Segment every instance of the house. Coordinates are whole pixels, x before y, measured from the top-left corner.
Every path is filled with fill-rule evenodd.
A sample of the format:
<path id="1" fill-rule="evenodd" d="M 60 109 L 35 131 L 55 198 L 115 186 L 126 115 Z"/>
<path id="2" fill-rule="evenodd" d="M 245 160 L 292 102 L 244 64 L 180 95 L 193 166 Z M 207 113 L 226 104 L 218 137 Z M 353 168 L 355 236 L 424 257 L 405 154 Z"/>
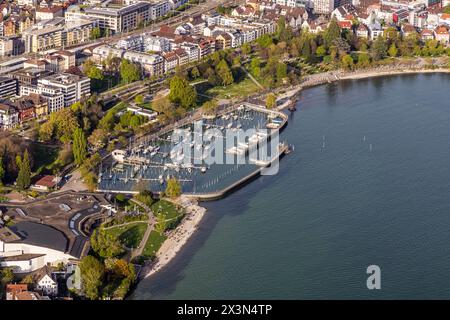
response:
<path id="1" fill-rule="evenodd" d="M 187 52 L 183 49 L 181 48 L 179 48 L 172 51 L 177 55 L 178 59 L 178 65 L 180 65 L 180 66 L 188 63 L 189 61 L 189 56 Z"/>
<path id="2" fill-rule="evenodd" d="M 302 25 L 302 29 L 308 30 L 310 32 L 314 34 L 316 34 L 325 30 L 327 25 L 319 23 L 317 20 L 313 20 L 307 21 L 305 20 Z"/>
<path id="3" fill-rule="evenodd" d="M 15 294 L 12 300 L 51 300 L 46 296 L 41 296 L 39 293 L 30 291 L 25 291 Z"/>
<path id="4" fill-rule="evenodd" d="M 244 6 L 239 6 L 232 10 L 231 15 L 237 17 L 251 17 L 255 15 L 256 11 L 251 5 L 246 5 Z"/>
<path id="5" fill-rule="evenodd" d="M 427 29 L 423 29 L 420 34 L 421 36 L 422 41 L 425 41 L 434 39 L 434 34 L 433 30 Z"/>
<path id="6" fill-rule="evenodd" d="M 357 29 L 356 30 L 356 34 L 358 37 L 367 38 L 369 37 L 369 31 L 368 26 L 362 23 L 360 24 L 359 24 Z"/>
<path id="7" fill-rule="evenodd" d="M 434 29 L 434 36 L 436 40 L 442 44 L 447 44 L 449 41 L 449 34 L 448 29 L 444 26 L 439 26 Z"/>
<path id="8" fill-rule="evenodd" d="M 6 300 L 16 300 L 14 299 L 15 295 L 16 295 L 22 292 L 28 291 L 28 285 L 26 284 L 7 284 L 6 287 Z"/>
<path id="9" fill-rule="evenodd" d="M 48 20 L 53 19 L 57 17 L 62 17 L 63 15 L 63 8 L 59 6 L 54 6 L 50 7 L 40 7 L 36 9 L 36 19 L 39 20 Z"/>
<path id="10" fill-rule="evenodd" d="M 19 122 L 22 123 L 33 119 L 36 118 L 35 107 L 34 109 L 34 104 L 32 101 L 25 99 L 18 99 L 18 100 L 14 102 L 14 105 L 19 114 Z"/>
<path id="11" fill-rule="evenodd" d="M 45 266 L 33 273 L 33 278 L 35 282 L 35 290 L 45 295 L 50 296 L 56 296 L 58 293 L 58 287 L 57 283 L 52 276 L 52 274 L 49 268 L 50 267 Z"/>
<path id="12" fill-rule="evenodd" d="M 383 34 L 383 28 L 382 28 L 380 23 L 379 22 L 375 22 L 375 23 L 368 25 L 370 38 L 372 40 L 374 40 L 380 36 L 384 35 Z"/>
<path id="13" fill-rule="evenodd" d="M 47 192 L 53 189 L 57 186 L 60 181 L 60 178 L 58 178 L 52 175 L 46 175 L 44 176 L 39 178 L 31 187 L 33 189 L 39 191 Z"/>
<path id="14" fill-rule="evenodd" d="M 351 21 L 345 20 L 341 21 L 338 21 L 338 24 L 341 29 L 345 29 L 350 30 L 352 29 L 352 25 Z"/>
<path id="15" fill-rule="evenodd" d="M 401 31 L 404 37 L 407 37 L 413 34 L 417 34 L 417 31 L 415 27 L 410 24 L 403 24 L 401 27 Z"/>

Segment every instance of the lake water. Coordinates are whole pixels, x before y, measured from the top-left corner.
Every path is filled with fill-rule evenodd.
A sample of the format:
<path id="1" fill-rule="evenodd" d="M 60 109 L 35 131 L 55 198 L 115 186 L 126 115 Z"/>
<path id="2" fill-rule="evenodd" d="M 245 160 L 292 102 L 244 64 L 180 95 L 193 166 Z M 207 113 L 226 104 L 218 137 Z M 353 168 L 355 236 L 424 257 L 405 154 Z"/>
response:
<path id="1" fill-rule="evenodd" d="M 427 74 L 386 77 L 342 82 L 305 90 L 300 96 L 298 111 L 292 115 L 282 137 L 295 146 L 295 151 L 281 160 L 279 174 L 259 178 L 220 201 L 205 203 L 208 211 L 198 231 L 174 261 L 158 274 L 141 282 L 131 298 L 139 299 L 293 299 L 450 298 L 450 104 L 449 100 L 450 74 Z M 368 290 L 366 286 L 366 267 L 373 264 L 381 268 L 381 290 Z"/>

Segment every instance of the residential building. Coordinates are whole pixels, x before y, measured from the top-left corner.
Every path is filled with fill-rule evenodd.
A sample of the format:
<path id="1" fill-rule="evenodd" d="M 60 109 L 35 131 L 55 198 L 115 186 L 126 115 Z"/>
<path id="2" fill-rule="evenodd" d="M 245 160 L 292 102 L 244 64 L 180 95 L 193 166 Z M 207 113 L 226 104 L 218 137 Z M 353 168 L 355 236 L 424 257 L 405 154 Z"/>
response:
<path id="1" fill-rule="evenodd" d="M 56 296 L 58 293 L 58 286 L 51 272 L 47 266 L 44 266 L 34 274 L 34 277 L 36 285 L 35 287 L 36 291 L 48 296 Z"/>
<path id="2" fill-rule="evenodd" d="M 90 80 L 88 77 L 84 77 L 66 73 L 60 73 L 44 78 L 38 80 L 38 87 L 42 88 L 43 93 L 48 89 L 59 89 L 64 96 L 64 106 L 68 107 L 69 106 L 83 98 L 90 96 Z"/>
<path id="3" fill-rule="evenodd" d="M 38 20 L 48 20 L 53 19 L 57 17 L 62 17 L 63 15 L 63 8 L 60 6 L 53 6 L 51 7 L 41 7 L 37 8 L 35 12 L 36 18 Z"/>
<path id="4" fill-rule="evenodd" d="M 5 102 L 0 102 L 0 129 L 10 129 L 14 127 L 18 124 L 19 120 L 19 115 L 16 109 L 11 105 Z M 1 245 L 2 243 L 0 239 L 0 241 L 0 256 L 1 254 Z"/>
<path id="5" fill-rule="evenodd" d="M 444 26 L 439 26 L 434 29 L 434 38 L 439 42 L 444 45 L 448 44 L 449 40 L 449 33 L 448 29 Z"/>
<path id="6" fill-rule="evenodd" d="M 318 14 L 329 14 L 333 11 L 334 7 L 334 0 L 312 0 L 313 5 L 314 9 L 314 12 Z"/>
<path id="7" fill-rule="evenodd" d="M 19 87 L 21 85 L 37 85 L 38 78 L 39 79 L 48 76 L 52 74 L 52 71 L 40 68 L 33 67 L 29 67 L 27 68 L 22 69 L 12 72 L 9 76 L 10 78 L 17 79 Z"/>
<path id="8" fill-rule="evenodd" d="M 170 73 L 170 72 L 175 70 L 178 65 L 178 58 L 175 52 L 166 52 L 162 54 L 162 55 L 165 61 L 164 65 L 165 67 L 164 72 L 166 73 Z"/>
<path id="9" fill-rule="evenodd" d="M 141 65 L 145 72 L 151 76 L 156 75 L 158 76 L 164 74 L 164 59 L 160 55 L 154 54 L 150 54 L 138 52 L 126 51 L 123 56 L 124 58 Z"/>
<path id="10" fill-rule="evenodd" d="M 13 79 L 5 77 L 0 77 L 0 99 L 4 99 L 13 97 L 17 95 L 18 91 L 18 81 L 15 79 Z"/>
<path id="11" fill-rule="evenodd" d="M 7 284 L 6 287 L 6 300 L 14 300 L 15 295 L 20 293 L 23 292 L 28 291 L 28 285 L 26 284 Z"/>

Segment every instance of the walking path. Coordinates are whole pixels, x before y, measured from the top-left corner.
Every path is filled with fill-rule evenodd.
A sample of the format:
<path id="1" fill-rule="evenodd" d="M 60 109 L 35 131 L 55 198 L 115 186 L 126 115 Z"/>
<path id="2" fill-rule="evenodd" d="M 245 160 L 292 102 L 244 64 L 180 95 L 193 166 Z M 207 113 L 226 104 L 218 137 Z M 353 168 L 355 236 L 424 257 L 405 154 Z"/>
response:
<path id="1" fill-rule="evenodd" d="M 261 89 L 264 90 L 265 88 L 255 79 L 257 78 L 254 78 L 243 66 L 239 67 L 244 71 L 249 78 Z"/>

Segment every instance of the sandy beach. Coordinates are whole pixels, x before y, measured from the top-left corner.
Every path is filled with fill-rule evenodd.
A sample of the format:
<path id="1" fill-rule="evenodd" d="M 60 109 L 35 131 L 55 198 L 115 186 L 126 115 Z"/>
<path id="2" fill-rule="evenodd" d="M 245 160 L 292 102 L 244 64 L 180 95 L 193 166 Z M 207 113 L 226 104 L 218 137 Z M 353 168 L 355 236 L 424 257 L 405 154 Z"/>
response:
<path id="1" fill-rule="evenodd" d="M 199 224 L 206 212 L 205 208 L 193 203 L 186 199 L 182 199 L 177 203 L 182 204 L 186 212 L 186 215 L 176 229 L 171 232 L 166 240 L 156 254 L 156 262 L 151 264 L 144 274 L 146 278 L 154 274 L 160 270 L 171 261 L 187 242 L 197 229 Z"/>

